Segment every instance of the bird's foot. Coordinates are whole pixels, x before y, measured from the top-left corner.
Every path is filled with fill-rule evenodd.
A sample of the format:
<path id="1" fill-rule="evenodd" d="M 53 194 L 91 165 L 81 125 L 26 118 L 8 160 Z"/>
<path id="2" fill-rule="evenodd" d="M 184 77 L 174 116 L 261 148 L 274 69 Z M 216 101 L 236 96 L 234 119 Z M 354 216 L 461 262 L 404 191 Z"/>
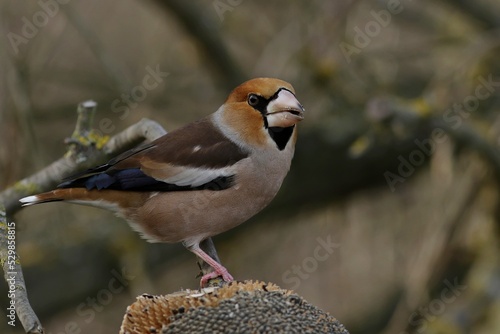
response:
<path id="1" fill-rule="evenodd" d="M 200 285 L 202 288 L 206 286 L 209 280 L 213 279 L 217 277 L 221 276 L 224 281 L 226 282 L 230 282 L 234 280 L 232 276 L 227 270 L 226 268 L 221 266 L 221 268 L 217 268 L 216 271 L 211 272 L 207 274 L 203 275 L 200 281 Z"/>

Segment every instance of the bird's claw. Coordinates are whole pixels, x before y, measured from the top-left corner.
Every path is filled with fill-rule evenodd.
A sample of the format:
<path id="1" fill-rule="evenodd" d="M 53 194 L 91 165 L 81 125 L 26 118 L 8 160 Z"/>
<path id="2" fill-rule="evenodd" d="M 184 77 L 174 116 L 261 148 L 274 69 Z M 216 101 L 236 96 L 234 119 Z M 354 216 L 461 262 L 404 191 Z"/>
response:
<path id="1" fill-rule="evenodd" d="M 230 273 L 226 270 L 220 272 L 214 271 L 207 274 L 203 275 L 200 281 L 200 285 L 202 288 L 205 287 L 209 280 L 213 279 L 220 276 L 222 277 L 223 281 L 228 282 L 230 282 L 234 280 L 234 279 Z"/>

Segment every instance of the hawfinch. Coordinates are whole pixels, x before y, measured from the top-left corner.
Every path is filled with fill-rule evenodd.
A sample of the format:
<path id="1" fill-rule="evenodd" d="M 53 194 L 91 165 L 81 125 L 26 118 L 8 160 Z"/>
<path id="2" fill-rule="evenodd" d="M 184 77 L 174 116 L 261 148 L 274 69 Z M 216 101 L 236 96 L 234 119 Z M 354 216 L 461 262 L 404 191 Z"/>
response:
<path id="1" fill-rule="evenodd" d="M 267 206 L 277 193 L 290 167 L 297 135 L 296 124 L 303 119 L 304 109 L 295 96 L 293 87 L 287 82 L 271 78 L 257 78 L 248 81 L 235 88 L 221 107 L 214 113 L 169 133 L 152 142 L 137 147 L 120 155 L 103 165 L 96 167 L 63 182 L 56 190 L 20 199 L 23 206 L 54 201 L 62 201 L 99 207 L 111 210 L 128 221 L 133 229 L 141 233 L 144 238 L 151 242 L 180 242 L 212 267 L 215 271 L 203 276 L 201 280 L 202 287 L 209 279 L 220 276 L 226 281 L 234 280 L 227 269 L 202 250 L 199 245 L 203 240 L 229 230 L 246 221 Z"/>

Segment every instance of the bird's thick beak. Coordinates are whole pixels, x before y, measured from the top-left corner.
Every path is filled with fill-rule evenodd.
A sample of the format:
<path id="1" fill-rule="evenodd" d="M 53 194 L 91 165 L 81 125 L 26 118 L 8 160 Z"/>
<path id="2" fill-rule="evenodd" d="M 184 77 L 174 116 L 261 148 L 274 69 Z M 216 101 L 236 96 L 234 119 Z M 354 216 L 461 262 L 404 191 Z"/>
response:
<path id="1" fill-rule="evenodd" d="M 305 110 L 296 98 L 293 93 L 285 89 L 279 90 L 279 92 L 277 97 L 270 102 L 267 107 L 267 112 L 266 116 L 269 127 L 289 127 L 297 123 L 303 119 Z"/>

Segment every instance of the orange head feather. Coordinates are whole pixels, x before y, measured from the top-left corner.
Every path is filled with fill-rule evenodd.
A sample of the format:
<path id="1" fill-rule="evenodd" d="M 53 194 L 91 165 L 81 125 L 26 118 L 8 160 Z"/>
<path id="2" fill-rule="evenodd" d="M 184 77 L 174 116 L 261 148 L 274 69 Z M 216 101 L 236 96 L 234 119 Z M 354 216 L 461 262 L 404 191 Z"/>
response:
<path id="1" fill-rule="evenodd" d="M 297 122 L 302 119 L 303 108 L 295 98 L 295 92 L 291 84 L 282 80 L 271 78 L 257 78 L 245 82 L 234 89 L 228 97 L 221 111 L 224 124 L 232 130 L 232 138 L 238 138 L 240 142 L 249 144 L 255 147 L 265 147 L 270 141 L 266 128 L 275 124 L 267 124 L 270 117 L 277 122 L 279 127 L 288 127 L 293 125 Z M 274 102 L 278 98 L 283 99 L 287 103 L 278 105 Z M 270 110 L 272 103 L 274 103 L 277 110 Z M 279 117 L 271 114 L 284 112 Z M 298 115 L 289 114 L 291 111 Z M 281 97 L 277 94 L 288 96 Z"/>

